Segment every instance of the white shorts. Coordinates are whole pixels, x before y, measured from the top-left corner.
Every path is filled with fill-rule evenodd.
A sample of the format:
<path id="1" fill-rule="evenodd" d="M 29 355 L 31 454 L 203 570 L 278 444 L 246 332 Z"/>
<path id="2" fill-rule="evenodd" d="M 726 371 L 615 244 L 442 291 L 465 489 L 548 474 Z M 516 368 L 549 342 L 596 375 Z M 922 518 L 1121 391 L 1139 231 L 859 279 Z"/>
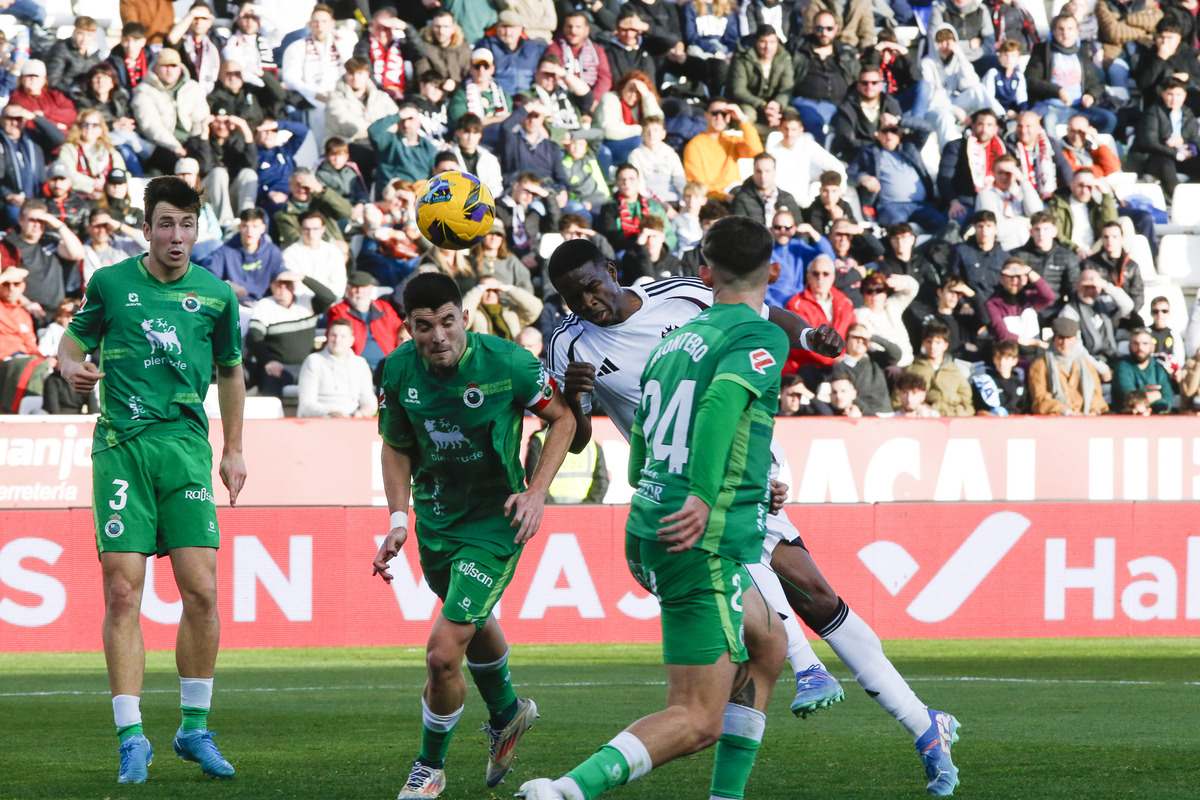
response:
<path id="1" fill-rule="evenodd" d="M 785 511 L 781 510 L 780 513 L 767 515 L 766 533 L 764 539 L 761 558 L 761 563 L 770 568 L 772 555 L 775 548 L 781 541 L 796 542 L 801 539 L 799 532 L 792 524 Z"/>

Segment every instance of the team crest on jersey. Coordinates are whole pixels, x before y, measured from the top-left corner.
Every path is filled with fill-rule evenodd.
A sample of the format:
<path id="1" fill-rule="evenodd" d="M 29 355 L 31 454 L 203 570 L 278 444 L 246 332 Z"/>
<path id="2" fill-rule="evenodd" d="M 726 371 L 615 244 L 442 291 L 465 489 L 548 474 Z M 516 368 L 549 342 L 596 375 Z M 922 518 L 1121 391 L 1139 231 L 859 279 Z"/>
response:
<path id="1" fill-rule="evenodd" d="M 749 355 L 751 367 L 760 374 L 765 374 L 766 368 L 773 366 L 777 363 L 773 356 L 765 348 L 760 348 L 751 352 Z"/>
<path id="2" fill-rule="evenodd" d="M 481 406 L 484 401 L 484 396 L 478 384 L 473 382 L 468 384 L 463 396 L 463 401 L 466 406 L 473 409 Z"/>
<path id="3" fill-rule="evenodd" d="M 194 292 L 190 292 L 182 301 L 182 306 L 185 311 L 191 312 L 195 312 L 199 310 L 201 305 L 198 297 Z"/>
<path id="4" fill-rule="evenodd" d="M 123 522 L 118 514 L 113 514 L 105 524 L 103 529 L 105 534 L 110 538 L 117 538 L 123 534 L 125 527 Z"/>

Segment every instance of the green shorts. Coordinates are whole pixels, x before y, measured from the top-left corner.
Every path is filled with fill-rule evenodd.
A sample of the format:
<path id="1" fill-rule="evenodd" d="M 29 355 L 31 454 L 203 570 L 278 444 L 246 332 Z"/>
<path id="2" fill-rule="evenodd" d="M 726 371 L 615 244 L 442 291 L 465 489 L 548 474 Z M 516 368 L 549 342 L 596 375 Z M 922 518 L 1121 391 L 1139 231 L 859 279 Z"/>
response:
<path id="1" fill-rule="evenodd" d="M 478 628 L 484 625 L 512 578 L 519 560 L 520 551 L 507 558 L 501 558 L 480 547 L 464 544 L 453 550 L 432 550 L 418 544 L 420 562 L 427 584 L 443 602 L 442 614 L 450 621 L 460 623 L 474 623 Z"/>
<path id="2" fill-rule="evenodd" d="M 145 433 L 93 455 L 93 504 L 98 552 L 135 552 L 163 556 L 171 549 L 179 547 L 219 547 L 215 497 L 211 486 L 212 450 L 208 440 L 194 434 L 157 435 Z"/>
<path id="3" fill-rule="evenodd" d="M 749 574 L 741 564 L 696 548 L 677 553 L 668 553 L 666 544 L 626 534 L 626 556 L 631 573 L 644 588 L 656 595 L 660 603 L 664 662 L 668 664 L 702 665 L 715 663 L 726 651 L 734 663 L 748 660 L 744 639 L 742 594 L 753 585 Z"/>

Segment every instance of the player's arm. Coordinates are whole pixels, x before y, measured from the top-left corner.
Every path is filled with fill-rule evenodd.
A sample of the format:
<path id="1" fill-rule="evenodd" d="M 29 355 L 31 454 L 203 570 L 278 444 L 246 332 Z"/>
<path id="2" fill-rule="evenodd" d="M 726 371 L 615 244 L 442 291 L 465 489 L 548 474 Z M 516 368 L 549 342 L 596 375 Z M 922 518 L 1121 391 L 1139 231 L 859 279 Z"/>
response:
<path id="1" fill-rule="evenodd" d="M 581 395 L 593 392 L 596 371 L 595 366 L 586 362 L 570 362 L 563 376 L 564 381 L 563 396 L 575 420 L 575 432 L 569 448 L 572 453 L 581 453 L 592 437 L 592 424 L 590 414 L 582 409 Z"/>
<path id="2" fill-rule="evenodd" d="M 738 426 L 729 423 L 739 418 L 753 399 L 753 392 L 741 381 L 718 379 L 705 391 L 698 408 L 691 441 L 704 443 L 703 457 L 692 457 L 688 462 L 689 492 L 682 509 L 659 520 L 665 527 L 658 529 L 659 541 L 670 544 L 667 552 L 680 552 L 691 548 L 705 532 L 711 509 L 716 500 L 725 476 L 725 470 Z M 693 456 L 699 455 L 693 448 Z"/>
<path id="3" fill-rule="evenodd" d="M 245 379 L 241 363 L 231 366 L 217 366 L 217 389 L 224 441 L 219 473 L 230 494 L 230 507 L 234 506 L 247 477 L 247 472 L 243 457 L 243 415 L 245 399 Z"/>
<path id="4" fill-rule="evenodd" d="M 824 324 L 814 328 L 806 320 L 792 312 L 776 307 L 768 306 L 768 319 L 787 334 L 790 348 L 796 350 L 806 350 L 830 358 L 836 358 L 842 354 L 845 344 L 842 338 L 833 327 Z"/>
<path id="5" fill-rule="evenodd" d="M 550 400 L 544 407 L 535 407 L 534 412 L 550 425 L 546 433 L 542 452 L 527 489 L 523 492 L 511 495 L 505 503 L 505 512 L 512 515 L 512 527 L 520 527 L 514 541 L 519 544 L 529 540 L 538 530 L 544 512 L 545 498 L 552 480 L 563 462 L 576 431 L 576 424 L 573 412 L 559 392 L 555 391 Z"/>
<path id="6" fill-rule="evenodd" d="M 409 499 L 411 491 L 411 458 L 408 451 L 384 442 L 381 454 L 382 473 L 384 489 L 391 515 L 390 520 L 390 532 L 381 545 L 373 563 L 373 575 L 378 574 L 386 582 L 390 584 L 393 579 L 387 564 L 399 553 L 407 538 L 407 526 Z"/>
<path id="7" fill-rule="evenodd" d="M 67 334 L 62 337 L 58 353 L 59 368 L 62 375 L 74 391 L 83 394 L 89 394 L 104 375 L 93 362 L 87 361 L 83 349 L 73 335 Z"/>

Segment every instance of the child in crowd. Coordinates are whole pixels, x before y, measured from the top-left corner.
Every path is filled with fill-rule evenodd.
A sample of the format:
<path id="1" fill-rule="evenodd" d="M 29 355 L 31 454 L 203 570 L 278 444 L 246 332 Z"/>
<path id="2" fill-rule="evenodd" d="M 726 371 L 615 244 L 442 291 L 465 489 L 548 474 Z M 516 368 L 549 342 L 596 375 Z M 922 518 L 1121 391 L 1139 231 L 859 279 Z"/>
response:
<path id="1" fill-rule="evenodd" d="M 992 366 L 975 373 L 971 379 L 973 397 L 977 415 L 1005 416 L 1028 413 L 1025 371 L 1019 367 L 1019 347 L 1017 342 L 1012 340 L 999 340 L 993 345 Z"/>
<path id="2" fill-rule="evenodd" d="M 348 143 L 342 137 L 330 137 L 325 143 L 323 160 L 316 170 L 316 174 L 321 183 L 349 200 L 352 205 L 358 206 L 369 201 L 369 194 L 366 182 L 357 165 L 350 161 L 350 152 Z"/>
<path id="3" fill-rule="evenodd" d="M 988 70 L 982 81 L 983 90 L 989 106 L 1001 119 L 1015 120 L 1019 112 L 1025 110 L 1029 106 L 1028 87 L 1024 72 L 1020 68 L 1021 49 L 1017 41 L 1009 39 L 1000 44 L 997 55 L 1001 67 Z"/>
<path id="4" fill-rule="evenodd" d="M 611 199 L 611 192 L 596 155 L 599 142 L 594 144 L 581 135 L 583 131 L 576 131 L 574 136 L 571 132 L 563 132 L 563 143 L 566 154 L 563 163 L 567 178 L 568 202 L 563 211 L 578 213 L 590 222 L 594 211 Z"/>
<path id="5" fill-rule="evenodd" d="M 1146 391 L 1136 390 L 1127 393 L 1124 398 L 1123 409 L 1123 414 L 1138 416 L 1151 416 L 1152 411 Z"/>
<path id="6" fill-rule="evenodd" d="M 678 243 L 678 253 L 698 246 L 703 234 L 699 214 L 707 199 L 707 189 L 702 183 L 691 181 L 686 183 L 683 189 L 680 211 L 672 221 L 677 235 Z"/>
<path id="7" fill-rule="evenodd" d="M 910 372 L 903 372 L 896 378 L 895 388 L 900 401 L 896 407 L 898 417 L 917 418 L 935 418 L 939 416 L 936 410 L 925 404 L 927 392 L 927 384 L 925 378 L 918 374 Z"/>

